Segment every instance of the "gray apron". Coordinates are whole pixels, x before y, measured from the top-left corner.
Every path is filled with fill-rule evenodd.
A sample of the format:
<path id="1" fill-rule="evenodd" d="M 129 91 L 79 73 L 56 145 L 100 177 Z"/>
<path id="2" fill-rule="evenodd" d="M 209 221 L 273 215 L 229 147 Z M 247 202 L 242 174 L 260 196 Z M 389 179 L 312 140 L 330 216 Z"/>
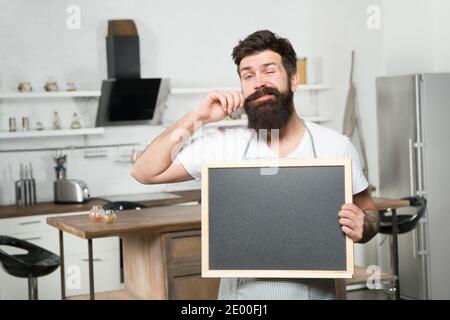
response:
<path id="1" fill-rule="evenodd" d="M 274 279 L 242 278 L 222 278 L 220 284 L 218 299 L 221 300 L 312 300 L 335 299 L 335 285 L 333 279 Z M 247 143 L 241 160 L 248 160 L 247 154 L 257 132 L 253 132 Z M 317 159 L 317 155 L 313 136 L 303 120 L 301 120 L 310 138 L 314 159 Z"/>

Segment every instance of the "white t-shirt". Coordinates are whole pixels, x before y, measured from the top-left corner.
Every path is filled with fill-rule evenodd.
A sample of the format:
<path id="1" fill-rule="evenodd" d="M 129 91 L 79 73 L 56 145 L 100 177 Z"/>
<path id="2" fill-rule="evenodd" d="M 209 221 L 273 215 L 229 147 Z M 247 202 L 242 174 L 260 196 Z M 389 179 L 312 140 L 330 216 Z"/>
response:
<path id="1" fill-rule="evenodd" d="M 253 138 L 248 146 L 249 141 L 254 132 L 245 126 L 238 126 L 234 127 L 222 127 L 206 129 L 186 143 L 176 157 L 192 177 L 198 180 L 201 179 L 202 164 L 206 162 L 222 162 L 248 160 L 266 158 L 277 158 L 276 154 L 269 148 L 265 141 Z M 335 299 L 334 279 L 264 279 L 242 278 L 221 278 L 218 299 L 235 300 L 242 300 L 253 299 L 257 300 L 306 299 Z M 352 182 L 353 194 L 357 194 L 368 187 L 368 183 L 363 174 L 357 152 L 348 138 L 332 130 L 308 121 L 304 121 L 312 136 L 306 130 L 304 137 L 298 147 L 285 158 L 314 159 L 313 140 L 318 159 L 341 159 L 350 158 L 352 162 Z"/>
<path id="2" fill-rule="evenodd" d="M 245 126 L 206 128 L 202 133 L 186 143 L 177 155 L 176 158 L 193 178 L 197 180 L 201 179 L 201 169 L 204 162 L 231 162 L 244 160 L 243 155 L 248 160 L 266 158 L 277 158 L 277 156 L 262 139 L 253 139 L 246 153 L 245 150 L 248 142 L 253 132 Z M 362 171 L 357 151 L 347 137 L 323 126 L 305 120 L 305 124 L 309 129 L 313 137 L 315 147 L 318 159 L 341 159 L 350 158 L 352 161 L 352 176 L 353 194 L 356 194 L 364 190 L 368 187 L 368 183 Z M 298 147 L 289 155 L 285 158 L 308 159 L 314 159 L 312 143 L 310 135 L 305 130 L 305 135 Z"/>

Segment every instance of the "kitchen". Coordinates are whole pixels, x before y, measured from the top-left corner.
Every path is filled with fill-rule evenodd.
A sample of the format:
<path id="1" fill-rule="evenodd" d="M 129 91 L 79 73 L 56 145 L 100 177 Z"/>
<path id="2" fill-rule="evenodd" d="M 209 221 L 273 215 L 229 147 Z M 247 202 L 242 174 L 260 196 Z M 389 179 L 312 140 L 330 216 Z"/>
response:
<path id="1" fill-rule="evenodd" d="M 330 0 L 287 1 L 282 7 L 273 1 L 224 2 L 197 1 L 193 4 L 174 0 L 150 2 L 137 1 L 63 1 L 56 3 L 46 0 L 32 2 L 0 0 L 0 158 L 0 235 L 21 238 L 60 256 L 60 240 L 55 220 L 51 225 L 48 219 L 89 213 L 94 206 L 105 205 L 104 200 L 141 203 L 162 208 L 171 204 L 184 213 L 199 205 L 201 182 L 197 180 L 169 184 L 141 184 L 130 175 L 134 163 L 150 142 L 189 111 L 193 110 L 211 89 L 240 89 L 239 78 L 230 56 L 232 47 L 246 35 L 261 29 L 269 29 L 290 39 L 299 57 L 306 57 L 307 76 L 294 97 L 297 111 L 305 118 L 339 132 L 343 130 L 351 64 L 351 51 L 355 52 L 353 79 L 356 88 L 360 127 L 366 151 L 368 180 L 374 188 L 373 197 L 402 198 L 416 193 L 406 188 L 382 187 L 386 183 L 382 151 L 381 134 L 379 119 L 381 89 L 377 89 L 377 77 L 450 72 L 448 37 L 450 28 L 446 13 L 450 7 L 444 0 L 385 1 L 345 0 L 338 4 Z M 66 294 L 62 294 L 60 269 L 38 279 L 38 299 L 52 299 L 74 296 L 90 297 L 88 240 L 64 232 Z M 151 120 L 115 122 L 107 118 L 110 105 L 106 98 L 112 90 L 108 79 L 120 79 L 119 72 L 134 73 L 139 79 L 161 79 L 160 83 L 148 85 L 158 92 Z M 95 292 L 116 292 L 124 288 L 123 244 L 119 239 L 126 230 L 121 228 L 114 236 L 93 240 Z M 355 244 L 355 264 L 361 266 L 379 266 L 383 273 L 392 274 L 390 236 L 379 234 L 367 244 Z M 405 274 L 402 283 L 403 253 L 414 250 L 399 240 L 400 293 L 404 299 L 450 299 L 449 289 L 424 289 L 422 284 L 410 283 L 416 275 Z M 30 283 L 0 270 L 0 298 L 5 300 L 28 299 Z M 134 55 L 123 70 L 115 65 L 113 56 L 120 47 L 114 39 L 119 39 L 122 31 L 129 36 Z M 92 199 L 81 204 L 54 204 L 67 201 L 68 192 L 55 193 L 55 185 L 68 183 L 83 202 L 88 195 Z M 369 299 L 393 297 L 392 288 L 380 293 L 368 292 Z M 234 114 L 227 125 L 247 123 L 245 114 Z M 147 86 L 139 87 L 144 81 L 139 81 L 131 87 L 145 95 Z M 111 23 L 118 20 L 128 22 L 120 27 Z M 442 256 L 442 266 L 448 266 L 448 256 Z M 189 241 L 183 245 L 192 248 L 199 244 Z M 378 16 L 379 28 L 370 27 Z M 352 296 L 360 299 L 358 286 Z M 407 157 L 402 171 L 409 170 Z M 441 218 L 441 225 L 448 225 L 448 219 Z M 190 285 L 188 279 L 179 286 Z M 217 290 L 213 284 L 206 287 Z"/>

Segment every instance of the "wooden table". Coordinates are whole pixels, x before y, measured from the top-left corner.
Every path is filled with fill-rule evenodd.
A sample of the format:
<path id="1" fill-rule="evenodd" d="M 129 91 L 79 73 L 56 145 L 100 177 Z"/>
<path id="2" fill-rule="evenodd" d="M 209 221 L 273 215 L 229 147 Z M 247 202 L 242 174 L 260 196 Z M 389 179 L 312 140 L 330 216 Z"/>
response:
<path id="1" fill-rule="evenodd" d="M 109 224 L 91 222 L 87 214 L 82 215 L 49 217 L 46 222 L 59 230 L 60 242 L 61 270 L 61 287 L 63 300 L 65 298 L 64 251 L 63 232 L 67 232 L 88 241 L 90 290 L 89 299 L 95 299 L 95 293 L 93 273 L 93 239 L 115 236 L 121 237 L 123 242 L 123 250 L 125 290 L 100 294 L 99 297 L 103 299 L 161 299 L 194 298 L 205 299 L 217 296 L 218 279 L 201 279 L 200 251 L 201 237 L 200 229 L 201 223 L 201 206 L 197 204 L 179 204 L 154 207 L 140 210 L 128 210 L 117 213 L 117 222 Z M 195 196 L 191 194 L 184 199 L 189 202 Z M 196 287 L 198 291 L 190 292 Z"/>
<path id="2" fill-rule="evenodd" d="M 59 230 L 60 242 L 61 270 L 61 287 L 63 300 L 65 298 L 64 251 L 63 232 L 67 232 L 84 239 L 88 241 L 90 285 L 90 296 L 77 296 L 70 299 L 137 299 L 182 299 L 187 297 L 191 299 L 193 293 L 195 298 L 204 299 L 216 296 L 219 283 L 218 279 L 202 279 L 200 266 L 201 242 L 201 205 L 183 205 L 184 202 L 200 201 L 200 190 L 177 193 L 183 195 L 183 199 L 169 199 L 162 202 L 157 202 L 155 207 L 139 210 L 128 210 L 118 213 L 116 222 L 112 224 L 94 223 L 90 221 L 88 215 L 64 216 L 49 217 L 46 222 Z M 125 290 L 95 294 L 93 274 L 93 258 L 92 253 L 93 239 L 116 236 L 123 239 Z M 374 198 L 378 210 L 384 210 L 409 206 L 409 201 L 378 198 Z M 362 268 L 355 267 L 355 279 L 347 279 L 346 285 L 365 282 L 368 276 Z M 385 279 L 397 281 L 397 275 L 384 274 Z M 191 292 L 193 287 L 198 288 L 198 292 Z M 146 205 L 153 205 L 150 201 Z"/>

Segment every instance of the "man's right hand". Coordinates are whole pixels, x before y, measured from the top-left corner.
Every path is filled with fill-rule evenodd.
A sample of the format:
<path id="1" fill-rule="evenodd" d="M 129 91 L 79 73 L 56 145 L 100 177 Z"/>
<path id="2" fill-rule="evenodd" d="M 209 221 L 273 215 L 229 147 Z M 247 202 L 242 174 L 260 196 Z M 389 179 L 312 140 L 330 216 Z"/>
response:
<path id="1" fill-rule="evenodd" d="M 185 116 L 163 132 L 148 146 L 134 164 L 132 172 L 132 176 L 138 181 L 145 184 L 152 184 L 169 183 L 187 181 L 193 179 L 183 166 L 173 160 L 174 150 L 178 152 L 180 145 L 179 139 L 173 137 L 180 137 L 180 132 L 193 134 L 196 129 L 195 122 L 200 121 L 204 124 L 220 121 L 244 105 L 244 97 L 241 92 L 236 91 L 230 92 L 223 92 L 215 91 L 207 94 L 202 101 L 198 108 L 185 115 Z"/>
<path id="2" fill-rule="evenodd" d="M 238 109 L 243 107 L 245 99 L 242 93 L 238 91 L 214 91 L 208 93 L 203 99 L 200 105 L 194 112 L 199 121 L 201 121 L 205 124 L 213 122 L 217 122 L 225 119 L 228 115 L 232 113 Z"/>

